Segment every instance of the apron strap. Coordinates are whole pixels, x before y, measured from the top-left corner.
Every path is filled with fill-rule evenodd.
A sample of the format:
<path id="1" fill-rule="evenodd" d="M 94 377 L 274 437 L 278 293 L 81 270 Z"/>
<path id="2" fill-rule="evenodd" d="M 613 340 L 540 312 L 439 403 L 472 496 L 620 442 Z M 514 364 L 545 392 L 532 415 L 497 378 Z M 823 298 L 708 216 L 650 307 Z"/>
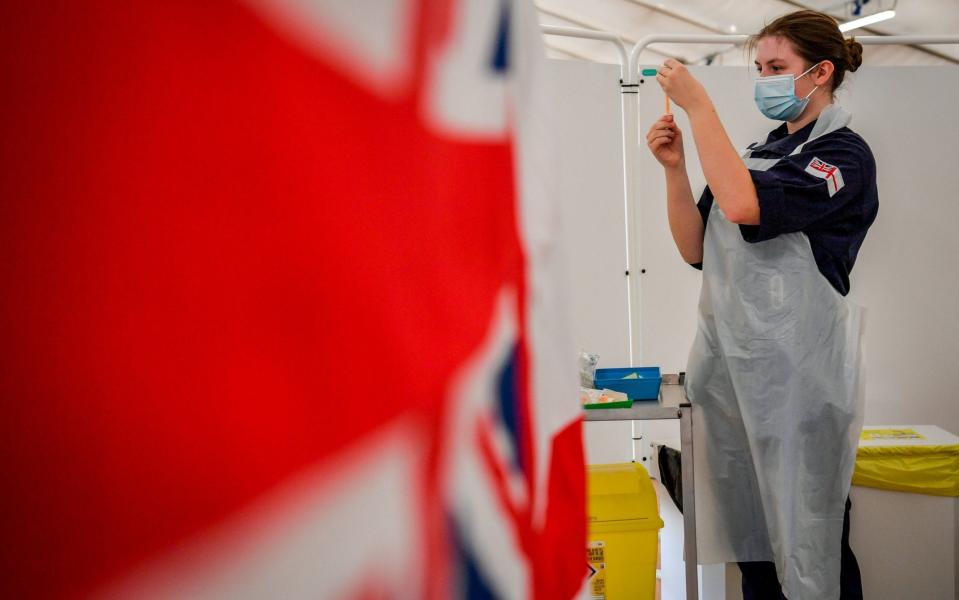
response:
<path id="1" fill-rule="evenodd" d="M 790 154 L 790 156 L 800 153 L 805 145 L 822 136 L 837 130 L 848 125 L 851 121 L 851 114 L 847 111 L 837 104 L 830 104 L 821 112 L 807 141 L 797 146 Z"/>

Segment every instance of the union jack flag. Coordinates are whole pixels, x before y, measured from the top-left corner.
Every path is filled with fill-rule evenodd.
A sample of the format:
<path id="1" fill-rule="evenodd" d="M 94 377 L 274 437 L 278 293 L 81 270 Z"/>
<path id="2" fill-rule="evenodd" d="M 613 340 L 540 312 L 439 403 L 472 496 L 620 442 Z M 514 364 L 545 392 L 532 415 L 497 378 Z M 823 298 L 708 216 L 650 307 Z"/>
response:
<path id="1" fill-rule="evenodd" d="M 842 188 L 844 184 L 841 172 L 838 167 L 827 163 L 813 156 L 805 171 L 817 177 L 826 179 L 829 196 L 831 197 Z"/>
<path id="2" fill-rule="evenodd" d="M 570 598 L 581 588 L 585 572 L 584 468 L 573 354 L 567 337 L 549 189 L 548 99 L 540 95 L 542 51 L 531 3 L 511 0 L 272 0 L 134 3 L 99 0 L 79 4 L 3 3 L 0 61 L 8 82 L 0 103 L 4 157 L 0 321 L 4 335 L 0 393 L 5 491 L 0 502 L 4 534 L 2 596 L 413 598 L 492 597 Z"/>

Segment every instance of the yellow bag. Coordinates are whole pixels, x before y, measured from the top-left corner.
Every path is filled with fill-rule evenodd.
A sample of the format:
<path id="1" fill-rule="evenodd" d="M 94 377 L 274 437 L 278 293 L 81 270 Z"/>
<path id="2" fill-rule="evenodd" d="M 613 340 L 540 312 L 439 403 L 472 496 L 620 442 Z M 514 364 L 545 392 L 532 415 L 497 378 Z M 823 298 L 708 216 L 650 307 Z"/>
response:
<path id="1" fill-rule="evenodd" d="M 959 496 L 959 438 L 935 426 L 865 426 L 862 431 L 852 483 L 856 485 L 891 490 L 941 496 Z"/>

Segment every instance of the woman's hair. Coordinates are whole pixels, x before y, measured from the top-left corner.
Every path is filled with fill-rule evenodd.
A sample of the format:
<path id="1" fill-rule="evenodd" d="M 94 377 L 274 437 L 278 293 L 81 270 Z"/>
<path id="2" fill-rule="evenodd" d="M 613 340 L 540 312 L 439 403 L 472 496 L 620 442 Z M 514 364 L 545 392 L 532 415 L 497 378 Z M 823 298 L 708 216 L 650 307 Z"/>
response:
<path id="1" fill-rule="evenodd" d="M 750 37 L 748 48 L 751 53 L 760 39 L 773 36 L 780 36 L 790 41 L 799 55 L 811 65 L 826 60 L 832 61 L 834 68 L 832 90 L 837 89 L 842 83 L 846 72 L 855 72 L 862 63 L 862 45 L 853 38 L 845 39 L 834 18 L 826 14 L 811 10 L 801 10 L 781 16 L 765 26 L 756 34 Z"/>

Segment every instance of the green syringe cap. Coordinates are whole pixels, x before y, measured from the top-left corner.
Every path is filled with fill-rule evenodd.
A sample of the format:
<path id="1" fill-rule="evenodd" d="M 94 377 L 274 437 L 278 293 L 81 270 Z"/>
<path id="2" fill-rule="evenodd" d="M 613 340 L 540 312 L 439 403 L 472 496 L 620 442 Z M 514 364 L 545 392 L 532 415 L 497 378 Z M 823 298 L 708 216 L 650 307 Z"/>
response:
<path id="1" fill-rule="evenodd" d="M 644 68 L 641 72 L 643 76 L 656 76 L 658 72 L 657 69 L 653 68 Z"/>

